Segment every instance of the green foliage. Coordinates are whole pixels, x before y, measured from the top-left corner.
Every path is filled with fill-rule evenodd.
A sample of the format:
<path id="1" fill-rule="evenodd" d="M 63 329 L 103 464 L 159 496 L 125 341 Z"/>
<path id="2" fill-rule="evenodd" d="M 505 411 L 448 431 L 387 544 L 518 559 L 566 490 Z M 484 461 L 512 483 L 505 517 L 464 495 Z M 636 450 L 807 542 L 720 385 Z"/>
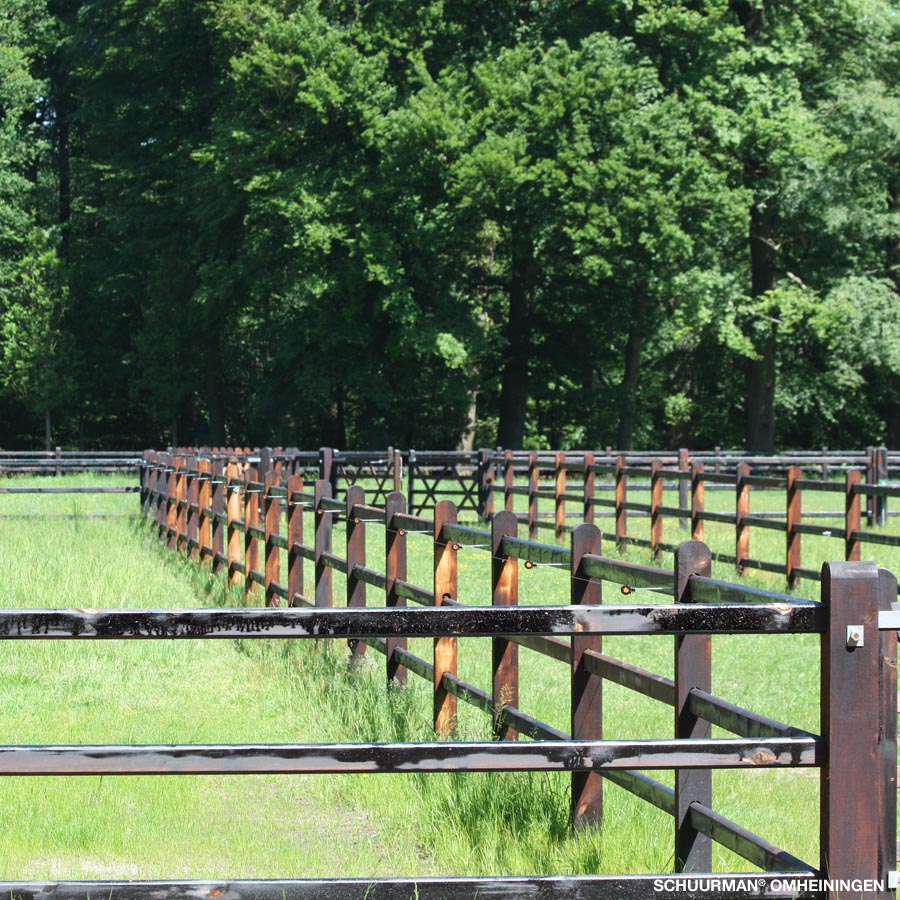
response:
<path id="1" fill-rule="evenodd" d="M 34 412 L 49 404 L 69 406 L 65 432 L 94 442 L 115 431 L 126 442 L 455 446 L 475 404 L 478 441 L 539 444 L 735 444 L 743 439 L 752 372 L 775 400 L 774 441 L 784 444 L 868 444 L 900 432 L 900 406 L 891 400 L 896 361 L 885 346 L 855 353 L 837 336 L 848 296 L 891 332 L 897 285 L 900 108 L 896 10 L 889 0 L 794 2 L 644 0 L 599 4 L 464 0 L 406 5 L 376 0 L 67 0 L 49 5 L 3 0 L 0 4 L 0 288 L 3 292 L 0 400 Z"/>

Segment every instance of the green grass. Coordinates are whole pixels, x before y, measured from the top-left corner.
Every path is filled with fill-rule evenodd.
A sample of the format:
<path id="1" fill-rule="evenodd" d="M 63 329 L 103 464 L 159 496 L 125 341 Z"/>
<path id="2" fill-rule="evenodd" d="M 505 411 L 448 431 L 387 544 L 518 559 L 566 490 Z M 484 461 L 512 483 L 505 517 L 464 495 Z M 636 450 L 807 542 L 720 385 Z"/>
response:
<path id="1" fill-rule="evenodd" d="M 0 869 L 8 879 L 83 878 L 283 877 L 388 874 L 420 865 L 415 842 L 404 842 L 402 831 L 375 839 L 376 830 L 365 811 L 343 804 L 335 781 L 308 776 L 98 777 L 0 778 Z M 276 678 L 271 667 L 249 657 L 232 642 L 8 642 L 0 655 L 0 717 L 6 744 L 77 743 L 282 742 L 317 739 L 317 710 L 299 690 L 301 680 Z M 0 519 L 0 540 L 6 564 L 2 605 L 10 607 L 197 607 L 198 583 L 187 576 L 184 564 L 157 543 L 142 521 L 126 519 Z M 66 513 L 75 505 L 83 512 L 135 512 L 137 496 L 27 497 L 5 495 L 0 501 L 1 513 L 38 509 L 50 513 Z"/>
<path id="2" fill-rule="evenodd" d="M 0 781 L 0 824 L 6 835 L 0 856 L 7 877 L 168 877 L 662 872 L 672 870 L 672 819 L 613 785 L 605 786 L 605 828 L 572 836 L 568 828 L 568 777 L 555 773 L 304 777 L 8 778 Z M 431 687 L 412 675 L 407 689 L 386 691 L 383 656 L 369 649 L 366 665 L 350 673 L 345 642 L 196 642 L 5 644 L 0 667 L 0 711 L 10 743 L 430 740 Z M 159 545 L 153 526 L 135 519 L 0 520 L 0 541 L 12 561 L 3 603 L 9 606 L 190 606 L 236 602 L 221 580 Z M 813 731 L 818 731 L 818 640 L 813 636 L 714 637 L 712 689 L 726 699 Z M 794 854 L 817 863 L 818 770 L 715 772 L 714 808 Z M 522 649 L 520 708 L 560 729 L 568 729 L 568 674 L 564 665 Z M 614 685 L 606 685 L 604 718 L 607 738 L 671 738 L 672 710 Z M 665 637 L 606 637 L 605 652 L 671 677 L 674 639 Z M 3 497 L 2 510 L 135 511 L 137 496 L 116 497 Z M 520 603 L 567 603 L 569 578 L 563 569 L 520 567 Z M 490 565 L 486 551 L 462 548 L 459 557 L 459 599 L 476 605 L 489 601 Z M 460 677 L 481 687 L 490 685 L 490 640 L 460 640 Z M 433 577 L 429 536 L 409 535 L 409 580 L 427 587 Z M 491 729 L 486 715 L 460 703 L 460 737 L 487 738 Z M 383 530 L 367 527 L 368 566 L 383 571 Z M 783 535 L 754 531 L 753 555 L 782 550 Z M 714 864 L 718 871 L 749 870 L 750 865 L 717 847 Z M 707 525 L 710 543 L 733 553 L 726 526 Z M 784 591 L 780 577 L 751 573 L 747 583 Z M 729 508 L 731 493 L 709 493 L 708 508 Z M 429 659 L 431 641 L 411 641 L 411 651 Z M 335 604 L 341 606 L 346 580 L 334 573 Z M 343 522 L 335 523 L 335 552 L 343 553 Z M 610 585 L 604 602 L 629 602 Z M 713 573 L 733 581 L 734 570 L 719 563 Z M 651 563 L 650 552 L 635 551 L 626 558 Z M 805 581 L 801 595 L 817 596 L 818 586 Z M 675 523 L 668 523 L 667 541 L 681 536 Z M 630 531 L 643 536 L 644 520 L 633 520 Z M 372 588 L 369 603 L 384 602 Z M 765 508 L 761 491 L 753 508 Z M 307 592 L 314 581 L 307 565 Z"/>

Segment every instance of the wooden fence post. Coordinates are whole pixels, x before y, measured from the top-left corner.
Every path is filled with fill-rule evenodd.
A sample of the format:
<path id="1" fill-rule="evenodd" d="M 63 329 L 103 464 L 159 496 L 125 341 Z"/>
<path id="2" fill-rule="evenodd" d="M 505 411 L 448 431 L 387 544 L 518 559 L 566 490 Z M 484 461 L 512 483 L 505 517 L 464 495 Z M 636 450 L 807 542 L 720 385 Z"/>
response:
<path id="1" fill-rule="evenodd" d="M 888 480 L 888 453 L 885 447 L 872 447 L 871 473 L 867 478 L 868 483 L 878 486 L 886 484 Z M 883 526 L 887 524 L 887 498 L 879 495 L 874 495 L 869 498 L 869 525 Z"/>
<path id="2" fill-rule="evenodd" d="M 860 560 L 860 543 L 855 536 L 860 530 L 861 524 L 861 503 L 860 494 L 855 491 L 855 487 L 862 482 L 862 471 L 854 469 L 847 470 L 845 482 L 845 560 L 850 561 Z"/>
<path id="3" fill-rule="evenodd" d="M 167 453 L 161 456 L 161 469 L 158 476 L 159 502 L 157 513 L 158 534 L 161 541 L 168 544 L 172 512 L 172 506 L 170 498 L 174 496 L 174 474 L 173 470 L 174 462 Z"/>
<path id="4" fill-rule="evenodd" d="M 662 557 L 662 551 L 659 546 L 663 540 L 663 528 L 664 520 L 659 508 L 663 505 L 664 474 L 662 461 L 658 458 L 651 461 L 650 478 L 651 535 L 651 547 L 658 562 Z"/>
<path id="5" fill-rule="evenodd" d="M 518 731 L 504 723 L 503 708 L 506 704 L 517 708 L 519 702 L 518 677 L 518 644 L 503 637 L 493 637 L 492 642 L 492 711 L 494 736 L 503 740 L 518 740 Z M 514 513 L 504 510 L 495 514 L 491 521 L 492 570 L 492 605 L 498 607 L 518 605 L 518 560 L 503 553 L 503 537 L 517 537 L 518 521 Z"/>
<path id="6" fill-rule="evenodd" d="M 169 536 L 169 548 L 178 551 L 182 546 L 182 537 L 185 533 L 185 510 L 184 506 L 185 494 L 184 468 L 187 461 L 182 457 L 176 457 L 175 462 L 174 486 L 172 511 L 172 531 Z"/>
<path id="7" fill-rule="evenodd" d="M 712 779 L 710 769 L 679 769 L 675 773 L 675 872 L 710 872 L 712 867 L 712 843 L 710 838 L 697 831 L 691 824 L 690 810 L 691 804 L 697 802 L 708 807 L 712 806 Z M 675 636 L 675 739 L 710 739 L 711 725 L 695 716 L 689 709 L 689 695 L 693 688 L 711 693 L 711 638 L 707 633 Z M 690 578 L 694 575 L 711 577 L 711 555 L 708 547 L 700 542 L 691 541 L 680 544 L 675 553 L 675 604 L 691 602 Z"/>
<path id="8" fill-rule="evenodd" d="M 537 453 L 531 452 L 528 458 L 528 520 L 529 540 L 536 540 L 538 532 L 539 510 L 539 500 L 538 496 L 539 484 L 539 466 Z"/>
<path id="9" fill-rule="evenodd" d="M 615 537 L 617 551 L 621 553 L 625 551 L 627 532 L 627 512 L 624 505 L 627 501 L 627 476 L 625 471 L 626 457 L 620 454 L 616 459 L 615 482 Z"/>
<path id="10" fill-rule="evenodd" d="M 191 461 L 187 457 L 182 457 L 179 462 L 176 478 L 177 532 L 176 547 L 186 553 L 189 552 L 188 540 L 189 536 L 189 484 L 190 474 L 188 470 Z"/>
<path id="11" fill-rule="evenodd" d="M 603 740 L 602 678 L 587 671 L 584 665 L 584 651 L 602 652 L 602 636 L 596 635 L 587 637 L 572 637 L 571 697 L 571 735 L 573 740 Z M 583 569 L 584 555 L 601 555 L 601 533 L 595 525 L 586 522 L 573 530 L 571 537 L 571 559 L 570 604 L 575 605 L 598 605 L 602 603 L 602 584 L 599 578 L 586 575 Z M 571 777 L 571 813 L 574 826 L 600 825 L 602 821 L 602 777 L 596 772 L 574 772 Z"/>
<path id="12" fill-rule="evenodd" d="M 434 509 L 434 606 L 442 606 L 444 599 L 457 599 L 458 590 L 457 569 L 457 554 L 452 542 L 444 540 L 442 534 L 443 524 L 457 524 L 457 510 L 453 501 L 440 501 Z M 443 674 L 457 675 L 457 639 L 453 637 L 434 638 L 433 660 L 434 664 L 434 727 L 437 734 L 448 734 L 456 731 L 457 707 L 457 698 L 446 690 L 443 684 Z"/>
<path id="13" fill-rule="evenodd" d="M 874 485 L 877 484 L 878 480 L 877 450 L 873 445 L 866 448 L 868 458 L 865 477 L 865 483 Z M 871 528 L 876 523 L 876 503 L 878 498 L 871 494 L 867 494 L 866 499 L 866 510 L 867 526 Z"/>
<path id="14" fill-rule="evenodd" d="M 248 600 L 257 591 L 253 577 L 253 573 L 259 569 L 259 544 L 257 536 L 254 530 L 259 527 L 259 489 L 256 485 L 259 478 L 258 470 L 249 467 L 244 474 L 244 506 L 243 510 L 244 532 L 244 589 Z"/>
<path id="15" fill-rule="evenodd" d="M 353 485 L 346 489 L 346 591 L 348 608 L 355 607 L 364 607 L 366 603 L 366 583 L 359 578 L 356 567 L 365 567 L 366 561 L 365 523 L 359 516 L 355 507 L 365 505 L 365 492 L 361 486 Z M 363 641 L 350 641 L 351 653 L 351 666 L 358 664 L 365 654 L 366 646 Z"/>
<path id="16" fill-rule="evenodd" d="M 295 597 L 303 597 L 304 585 L 304 573 L 303 569 L 304 559 L 297 547 L 303 543 L 303 526 L 304 504 L 300 499 L 294 499 L 295 495 L 303 492 L 303 480 L 301 475 L 293 474 L 287 478 L 288 539 L 288 605 L 292 607 L 296 604 Z"/>
<path id="17" fill-rule="evenodd" d="M 479 464 L 478 468 L 479 478 L 479 505 L 481 518 L 486 521 L 492 516 L 495 508 L 495 498 L 493 488 L 495 480 L 496 467 L 493 456 L 493 451 L 482 447 L 478 452 Z"/>
<path id="18" fill-rule="evenodd" d="M 416 454 L 414 449 L 410 449 L 408 453 L 407 470 L 407 501 L 409 514 L 416 515 L 415 498 L 415 486 Z"/>
<path id="19" fill-rule="evenodd" d="M 282 508 L 280 497 L 272 494 L 272 488 L 280 488 L 280 478 L 273 465 L 267 473 L 265 480 L 264 507 L 264 524 L 265 542 L 264 546 L 265 560 L 265 578 L 264 585 L 266 607 L 279 607 L 281 598 L 275 593 L 275 587 L 280 581 L 280 550 L 273 541 L 274 536 L 280 532 Z"/>
<path id="20" fill-rule="evenodd" d="M 186 471 L 186 543 L 185 548 L 189 558 L 193 560 L 199 556 L 199 542 L 198 544 L 200 521 L 199 496 L 200 481 L 199 462 L 194 458 L 193 463 L 199 468 Z"/>
<path id="21" fill-rule="evenodd" d="M 593 502 L 595 495 L 596 474 L 593 468 L 595 464 L 595 455 L 592 453 L 585 453 L 583 459 L 584 466 L 583 471 L 583 521 L 587 523 L 593 523 L 595 519 L 595 511 Z"/>
<path id="22" fill-rule="evenodd" d="M 392 453 L 392 488 L 393 492 L 400 492 L 402 485 L 402 455 L 400 449 L 394 449 Z"/>
<path id="23" fill-rule="evenodd" d="M 749 464 L 741 462 L 737 465 L 735 482 L 736 488 L 736 501 L 735 524 L 736 568 L 739 575 L 744 575 L 744 560 L 749 558 L 750 542 L 750 535 L 749 528 L 744 523 L 744 518 L 750 515 L 750 485 L 745 482 L 751 471 Z"/>
<path id="24" fill-rule="evenodd" d="M 689 510 L 689 481 L 684 477 L 679 477 L 678 486 L 679 508 L 685 511 Z M 689 451 L 682 447 L 679 451 L 678 471 L 680 475 L 683 476 L 691 472 L 691 464 Z M 687 518 L 683 516 L 679 518 L 679 529 L 686 530 L 688 526 Z"/>
<path id="25" fill-rule="evenodd" d="M 803 472 L 799 466 L 791 466 L 787 471 L 786 518 L 786 574 L 788 586 L 794 588 L 800 579 L 795 570 L 801 566 L 801 533 L 796 529 L 802 520 L 802 496 L 800 488 L 797 482 L 802 479 Z"/>
<path id="26" fill-rule="evenodd" d="M 567 473 L 565 467 L 566 458 L 564 453 L 560 452 L 555 455 L 555 466 L 554 470 L 555 478 L 555 535 L 558 541 L 565 534 L 566 521 L 566 506 L 564 495 L 566 491 Z"/>
<path id="27" fill-rule="evenodd" d="M 242 501 L 239 485 L 235 484 L 242 472 L 241 465 L 235 461 L 231 461 L 227 468 L 227 561 L 229 584 L 236 585 L 242 582 L 242 576 L 238 569 L 242 554 L 241 549 L 241 534 L 234 524 L 240 520 Z"/>
<path id="28" fill-rule="evenodd" d="M 333 478 L 334 462 L 334 453 L 332 448 L 326 447 L 319 447 L 319 481 L 328 481 L 332 488 L 332 493 L 328 496 L 334 496 L 334 482 Z"/>
<path id="29" fill-rule="evenodd" d="M 397 594 L 397 582 L 407 580 L 407 557 L 406 534 L 394 521 L 394 516 L 406 513 L 406 498 L 397 490 L 386 496 L 385 507 L 385 545 L 386 567 L 385 602 L 387 607 L 401 607 L 406 605 L 406 599 Z M 386 650 L 387 680 L 389 686 L 407 684 L 407 668 L 399 663 L 395 655 L 396 650 L 406 650 L 408 640 L 404 637 L 388 637 Z"/>
<path id="30" fill-rule="evenodd" d="M 846 882 L 848 887 L 828 894 L 836 900 L 855 900 L 861 892 L 849 889 L 852 880 L 885 881 L 885 890 L 873 890 L 871 896 L 884 900 L 895 896 L 886 886 L 888 871 L 896 870 L 896 664 L 896 632 L 878 632 L 878 613 L 896 599 L 896 579 L 870 562 L 837 562 L 823 565 L 822 601 L 828 608 L 828 628 L 821 639 L 821 733 L 827 743 L 826 760 L 820 771 L 820 869 L 823 879 Z"/>
<path id="31" fill-rule="evenodd" d="M 509 450 L 504 450 L 504 510 L 514 512 L 514 496 L 512 492 L 515 477 L 513 455 L 513 451 Z"/>
<path id="32" fill-rule="evenodd" d="M 322 499 L 331 498 L 332 485 L 330 481 L 321 478 L 315 485 L 314 515 L 315 519 L 314 566 L 315 584 L 315 607 L 331 607 L 333 603 L 332 589 L 333 585 L 333 570 L 323 562 L 323 554 L 332 552 L 332 515 L 322 507 Z"/>
<path id="33" fill-rule="evenodd" d="M 171 469 L 167 484 L 166 533 L 167 547 L 174 551 L 177 547 L 178 523 L 179 508 L 178 501 L 178 487 L 180 483 L 180 475 L 179 470 L 180 458 L 172 458 L 170 464 Z"/>
<path id="34" fill-rule="evenodd" d="M 220 459 L 215 459 L 212 464 L 211 503 L 212 521 L 212 560 L 213 572 L 217 574 L 222 571 L 226 545 L 225 536 L 225 526 L 220 517 L 225 516 L 226 506 L 226 483 L 224 462 Z"/>
<path id="35" fill-rule="evenodd" d="M 198 531 L 199 557 L 201 562 L 208 562 L 212 556 L 211 521 L 210 517 L 212 466 L 210 459 L 200 459 L 198 463 L 199 481 L 197 495 L 198 513 Z"/>
<path id="36" fill-rule="evenodd" d="M 149 499 L 152 489 L 153 470 L 150 464 L 152 452 L 144 450 L 142 454 L 142 465 L 140 471 L 140 502 L 142 513 L 146 516 L 149 511 Z"/>
<path id="37" fill-rule="evenodd" d="M 877 820 L 880 824 L 879 857 L 881 861 L 881 879 L 887 881 L 889 872 L 897 869 L 897 802 L 898 796 L 897 769 L 898 725 L 898 632 L 893 630 L 880 631 L 879 664 L 879 694 L 880 700 L 879 757 L 882 771 L 880 783 L 883 794 L 881 798 L 882 808 Z M 879 568 L 879 610 L 892 610 L 897 599 L 898 581 L 896 573 Z"/>
<path id="38" fill-rule="evenodd" d="M 704 472 L 704 466 L 702 462 L 695 462 L 691 468 L 691 534 L 693 540 L 702 542 L 704 538 L 704 521 L 702 517 L 704 510 L 705 489 Z"/>

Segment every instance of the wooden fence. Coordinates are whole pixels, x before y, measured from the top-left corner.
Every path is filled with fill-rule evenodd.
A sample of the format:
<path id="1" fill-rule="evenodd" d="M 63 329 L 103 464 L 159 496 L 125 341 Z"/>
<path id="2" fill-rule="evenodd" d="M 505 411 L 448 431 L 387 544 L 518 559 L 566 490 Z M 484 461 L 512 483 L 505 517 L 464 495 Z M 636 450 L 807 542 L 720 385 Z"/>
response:
<path id="1" fill-rule="evenodd" d="M 311 452 L 280 448 L 204 450 L 211 464 L 233 459 L 256 468 L 262 478 L 270 472 L 301 475 L 304 479 L 329 481 L 332 498 L 344 497 L 351 486 L 365 483 L 372 503 L 384 505 L 388 493 L 404 489 L 411 514 L 429 513 L 440 499 L 454 499 L 460 514 L 488 520 L 498 508 L 516 512 L 534 541 L 542 530 L 552 531 L 559 540 L 578 523 L 608 519 L 620 550 L 630 544 L 660 552 L 674 550 L 678 540 L 665 540 L 667 526 L 677 525 L 679 540 L 687 533 L 702 541 L 706 521 L 731 526 L 734 531 L 734 553 L 715 552 L 714 560 L 734 564 L 739 574 L 751 569 L 783 574 L 791 588 L 802 578 L 820 580 L 820 556 L 803 566 L 803 535 L 831 538 L 836 546 L 831 558 L 859 559 L 862 545 L 900 546 L 900 532 L 873 531 L 900 514 L 900 504 L 889 510 L 889 498 L 900 497 L 900 485 L 889 482 L 890 466 L 900 465 L 900 456 L 881 448 L 845 453 L 821 452 L 762 458 L 730 453 L 690 453 L 686 450 L 665 455 L 574 452 L 536 453 L 482 450 L 470 453 L 400 451 L 342 452 L 326 448 Z M 776 560 L 752 554 L 750 537 L 754 529 L 776 530 L 785 535 L 784 554 Z M 752 496 L 761 491 L 782 493 L 782 514 L 753 509 Z M 734 495 L 733 512 L 707 508 L 706 493 L 728 491 Z M 813 510 L 803 499 L 817 493 L 835 494 L 834 510 Z M 642 535 L 628 522 L 647 521 Z M 643 502 L 633 499 L 637 491 L 650 495 Z M 188 449 L 175 455 L 189 456 L 197 451 Z"/>
<path id="2" fill-rule="evenodd" d="M 896 577 L 868 562 L 837 562 L 823 568 L 821 603 L 713 580 L 709 548 L 695 540 L 678 545 L 670 571 L 602 556 L 598 528 L 585 522 L 572 529 L 568 549 L 518 537 L 519 517 L 505 509 L 492 516 L 489 530 L 460 525 L 452 501 L 438 501 L 431 518 L 411 515 L 401 492 L 389 492 L 383 507 L 369 504 L 359 484 L 334 499 L 330 482 L 270 470 L 264 478 L 243 463 L 147 453 L 141 476 L 141 504 L 168 546 L 226 574 L 259 608 L 133 611 L 14 611 L 0 614 L 0 636 L 11 638 L 191 639 L 236 637 L 349 639 L 355 656 L 373 649 L 385 653 L 387 683 L 403 682 L 411 672 L 432 684 L 434 729 L 441 737 L 454 731 L 458 702 L 471 704 L 491 717 L 496 741 L 380 744 L 0 748 L 0 773 L 29 773 L 346 772 L 563 770 L 571 773 L 573 822 L 602 824 L 602 782 L 606 778 L 673 816 L 672 851 L 677 875 L 151 883 L 3 884 L 0 889 L 13 898 L 112 896 L 121 898 L 221 896 L 236 898 L 509 898 L 671 898 L 689 896 L 689 879 L 711 871 L 714 840 L 764 871 L 762 875 L 722 874 L 704 898 L 795 897 L 797 880 L 829 881 L 838 900 L 858 896 L 859 881 L 875 885 L 873 897 L 892 898 L 896 866 L 897 626 L 889 612 L 897 591 Z M 818 633 L 821 641 L 821 735 L 737 707 L 712 693 L 711 634 Z M 713 811 L 712 769 L 818 767 L 820 771 L 820 860 L 807 864 Z M 564 733 L 518 709 L 519 647 L 551 657 L 569 670 L 570 729 Z M 673 737 L 664 740 L 604 741 L 601 695 L 609 681 L 673 707 Z M 602 635 L 674 635 L 674 679 L 666 678 L 603 654 Z M 568 606 L 518 606 L 518 564 L 565 569 L 570 599 Z M 457 567 L 458 555 L 470 550 L 489 554 L 492 587 L 489 606 L 465 605 Z M 458 677 L 459 638 L 489 636 L 493 645 L 490 688 L 467 684 Z M 414 534 L 427 535 L 433 554 L 433 580 L 427 587 L 407 579 L 407 540 Z M 645 589 L 671 600 L 630 606 L 603 604 L 604 581 L 627 593 Z M 383 532 L 383 559 L 366 559 L 366 528 Z M 430 660 L 409 653 L 408 637 L 433 638 Z M 334 554 L 332 540 L 336 522 L 346 529 L 346 555 Z M 675 769 L 674 789 L 644 774 L 653 769 Z M 345 574 L 346 592 L 337 609 L 332 572 Z M 303 561 L 312 562 L 313 584 L 304 583 Z M 370 587 L 380 594 L 379 608 L 367 606 Z M 712 725 L 726 729 L 734 738 L 712 738 Z M 825 898 L 823 887 L 805 895 Z"/>
<path id="3" fill-rule="evenodd" d="M 709 470 L 701 460 L 662 458 L 635 462 L 624 456 L 598 462 L 592 454 L 577 456 L 566 453 L 493 456 L 489 490 L 496 506 L 514 510 L 517 497 L 522 497 L 528 512 L 519 513 L 533 539 L 544 528 L 560 537 L 573 527 L 572 520 L 591 522 L 604 515 L 611 519 L 611 530 L 620 549 L 628 545 L 646 547 L 658 553 L 675 550 L 676 542 L 664 540 L 667 525 L 683 533 L 689 528 L 692 539 L 703 540 L 706 521 L 733 527 L 735 553 L 715 553 L 715 560 L 734 564 L 739 572 L 756 569 L 785 575 L 791 587 L 801 578 L 820 580 L 822 558 L 816 558 L 814 568 L 802 564 L 803 535 L 831 538 L 835 543 L 834 557 L 858 561 L 864 544 L 900 547 L 900 535 L 870 529 L 889 522 L 888 498 L 900 497 L 900 485 L 887 483 L 886 455 L 877 450 L 866 469 L 846 468 L 837 481 L 833 473 L 828 480 L 805 477 L 804 469 L 794 463 L 781 473 L 773 472 L 772 459 L 760 461 L 761 474 L 747 462 L 737 462 L 732 472 Z M 760 559 L 751 552 L 752 529 L 775 530 L 785 535 L 783 559 Z M 752 510 L 752 496 L 760 491 L 781 493 L 782 513 Z M 733 512 L 707 509 L 706 494 L 710 489 L 733 493 Z M 834 496 L 834 510 L 809 510 L 803 501 L 818 493 Z M 630 522 L 644 521 L 643 535 L 633 535 Z M 642 492 L 648 498 L 638 503 L 628 493 Z M 825 518 L 841 522 L 822 525 L 810 520 Z M 677 502 L 665 503 L 666 495 L 677 494 Z M 862 528 L 864 516 L 869 527 Z"/>
<path id="4" fill-rule="evenodd" d="M 139 467 L 142 454 L 138 451 L 65 451 L 58 447 L 51 451 L 0 451 L 0 475 L 35 474 L 57 475 L 76 472 L 107 472 L 135 470 Z"/>

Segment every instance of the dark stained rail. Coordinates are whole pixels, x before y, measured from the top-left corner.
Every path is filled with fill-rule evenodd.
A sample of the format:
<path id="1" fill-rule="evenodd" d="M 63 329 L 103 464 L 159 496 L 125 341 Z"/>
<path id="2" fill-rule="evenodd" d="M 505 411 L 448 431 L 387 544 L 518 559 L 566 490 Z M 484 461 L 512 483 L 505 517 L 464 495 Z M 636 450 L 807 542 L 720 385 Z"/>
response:
<path id="1" fill-rule="evenodd" d="M 0 610 L 0 639 L 150 639 L 235 638 L 311 638 L 334 637 L 361 639 L 371 636 L 482 636 L 527 634 L 584 635 L 590 634 L 779 633 L 817 633 L 825 630 L 825 609 L 816 605 L 764 604 L 720 605 L 676 604 L 651 606 L 561 607 L 462 607 L 314 609 L 240 608 L 236 609 L 152 610 L 125 609 L 115 610 Z"/>

